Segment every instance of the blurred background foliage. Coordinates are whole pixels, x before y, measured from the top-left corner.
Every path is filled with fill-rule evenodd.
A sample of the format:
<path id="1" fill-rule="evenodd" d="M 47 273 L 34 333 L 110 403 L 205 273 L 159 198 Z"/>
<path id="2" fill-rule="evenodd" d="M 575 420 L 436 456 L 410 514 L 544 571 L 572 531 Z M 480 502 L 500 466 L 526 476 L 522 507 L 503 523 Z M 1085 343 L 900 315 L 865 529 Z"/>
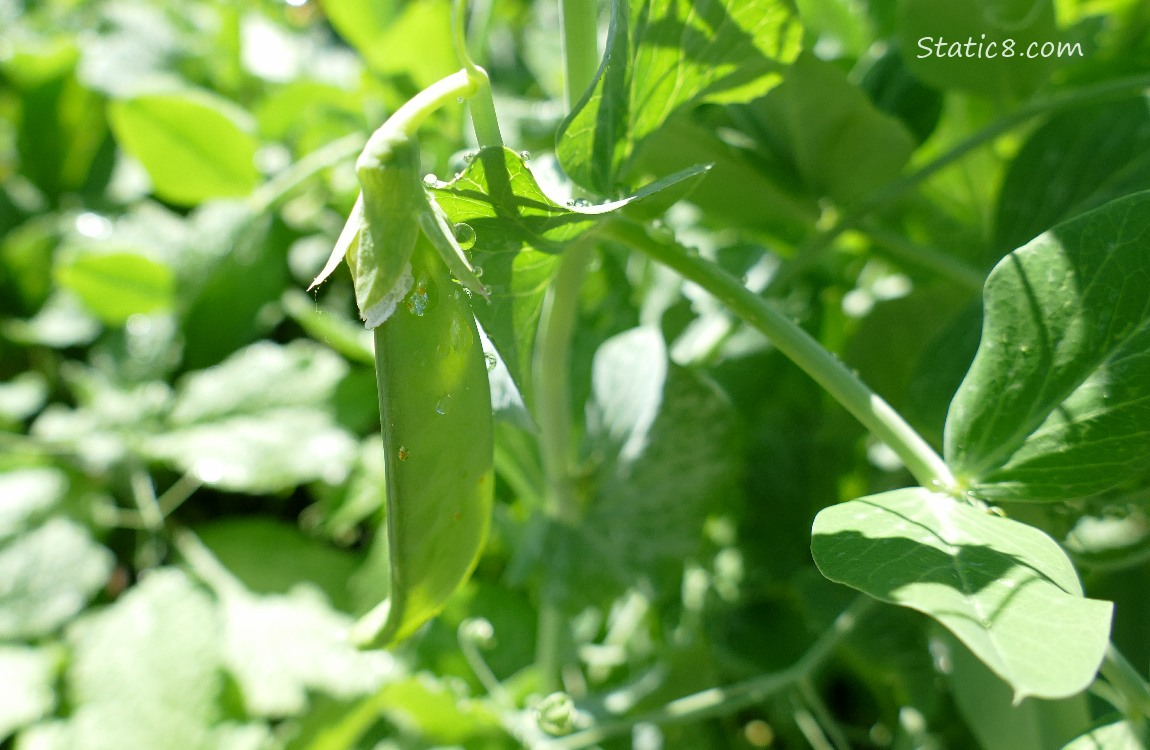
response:
<path id="1" fill-rule="evenodd" d="M 601 247 L 586 283 L 573 361 L 574 403 L 587 515 L 580 528 L 557 530 L 539 522 L 544 489 L 535 437 L 513 410 L 496 428 L 497 506 L 492 538 L 476 573 L 439 619 L 391 653 L 354 651 L 342 630 L 386 595 L 386 550 L 380 533 L 383 465 L 369 336 L 358 324 L 346 271 L 311 296 L 303 291 L 327 256 L 357 192 L 352 164 L 368 133 L 414 92 L 458 67 L 448 36 L 449 0 L 104 0 L 0 0 L 0 747 L 30 750 L 518 748 L 508 729 L 537 698 L 535 626 L 542 596 L 560 600 L 571 625 L 563 650 L 565 687 L 587 714 L 602 719 L 791 664 L 853 597 L 819 577 L 809 558 L 810 519 L 824 505 L 908 483 L 899 463 L 765 341 L 696 289 L 643 260 Z M 773 299 L 938 444 L 946 407 L 978 344 L 980 280 L 1001 256 L 1053 223 L 1150 184 L 1150 113 L 1145 96 L 1128 94 L 1088 105 L 1035 106 L 1068 90 L 1150 71 L 1150 6 L 1140 0 L 993 0 L 945 5 L 932 0 L 798 0 L 807 49 L 772 93 L 753 101 L 701 105 L 679 113 L 643 143 L 626 176 L 635 183 L 704 161 L 716 165 L 705 183 L 664 218 L 678 235 Z M 724 748 L 834 746 L 1051 748 L 1049 714 L 1090 717 L 1085 697 L 1054 707 L 1033 700 L 1012 708 L 993 677 L 913 613 L 881 608 L 815 679 L 751 708 L 684 726 L 643 726 L 604 747 Z M 553 0 L 474 3 L 471 45 L 492 74 L 504 135 L 546 181 L 563 106 L 557 11 Z M 1018 511 L 1065 542 L 1084 568 L 1088 593 L 1117 601 L 1116 641 L 1136 665 L 1148 664 L 1146 481 L 1089 502 L 1088 523 L 1072 527 L 1057 509 Z M 915 58 L 915 40 L 941 26 L 956 36 L 989 32 L 1083 42 L 1083 57 L 995 64 Z M 437 115 L 421 139 L 424 169 L 449 178 L 473 145 L 462 105 Z M 657 417 L 638 427 L 643 456 L 621 473 L 606 425 L 628 416 L 613 389 L 630 388 L 659 407 Z M 1004 115 L 1031 106 L 1031 116 L 889 200 L 882 191 Z M 490 620 L 496 641 L 482 654 L 500 689 L 470 663 L 455 629 L 474 616 Z"/>

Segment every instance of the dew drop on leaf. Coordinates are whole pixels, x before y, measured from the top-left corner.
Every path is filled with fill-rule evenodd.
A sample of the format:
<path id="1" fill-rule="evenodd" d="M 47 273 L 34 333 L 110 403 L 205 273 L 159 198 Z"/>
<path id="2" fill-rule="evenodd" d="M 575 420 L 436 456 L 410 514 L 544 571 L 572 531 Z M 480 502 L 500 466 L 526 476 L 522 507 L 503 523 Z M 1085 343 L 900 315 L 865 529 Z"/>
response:
<path id="1" fill-rule="evenodd" d="M 525 162 L 531 161 L 531 155 L 529 151 L 525 150 L 520 152 L 519 157 Z"/>
<path id="2" fill-rule="evenodd" d="M 452 398 L 450 394 L 447 394 L 440 398 L 436 405 L 436 412 L 441 415 L 445 415 L 450 411 Z"/>
<path id="3" fill-rule="evenodd" d="M 494 354 L 489 352 L 484 355 L 486 370 L 491 373 L 495 368 L 497 364 L 497 360 Z"/>
<path id="4" fill-rule="evenodd" d="M 438 178 L 432 173 L 427 173 L 423 178 L 423 182 L 426 187 L 434 187 L 438 186 L 439 182 Z"/>
<path id="5" fill-rule="evenodd" d="M 462 248 L 467 249 L 474 245 L 476 238 L 476 234 L 473 228 L 467 223 L 454 224 L 453 231 L 456 240 Z"/>

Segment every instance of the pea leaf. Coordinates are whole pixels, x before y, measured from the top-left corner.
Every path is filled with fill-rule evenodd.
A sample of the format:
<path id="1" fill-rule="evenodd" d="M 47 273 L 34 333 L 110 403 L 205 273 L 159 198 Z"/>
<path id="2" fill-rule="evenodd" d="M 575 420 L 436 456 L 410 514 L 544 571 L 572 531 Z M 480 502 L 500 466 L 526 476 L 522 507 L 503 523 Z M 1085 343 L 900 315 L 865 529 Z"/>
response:
<path id="1" fill-rule="evenodd" d="M 58 284 L 76 293 L 87 308 L 107 324 L 120 325 L 134 314 L 152 312 L 172 307 L 175 289 L 175 275 L 169 267 L 132 252 L 86 253 L 55 268 L 55 277 Z"/>
<path id="2" fill-rule="evenodd" d="M 725 102 L 746 101 L 762 95 L 780 80 L 782 67 L 800 52 L 801 28 L 792 5 L 774 0 L 703 0 L 634 0 L 627 15 L 628 3 L 614 2 L 605 58 L 594 83 L 560 127 L 557 153 L 564 170 L 576 183 L 600 195 L 612 195 L 637 145 L 679 108 L 706 101 Z"/>
<path id="3" fill-rule="evenodd" d="M 1011 162 L 1000 191 L 995 224 L 995 244 L 1003 252 L 1016 248 L 1049 227 L 1129 193 L 1150 188 L 1150 112 L 1143 97 L 1058 114 L 1033 133 Z"/>
<path id="4" fill-rule="evenodd" d="M 0 646 L 0 674 L 4 674 L 4 680 L 0 682 L 0 739 L 6 738 L 15 730 L 41 718 L 55 706 L 56 700 L 54 685 L 61 655 L 48 648 L 34 648 L 19 646 Z"/>
<path id="5" fill-rule="evenodd" d="M 205 747 L 254 750 L 267 740 L 266 729 L 256 725 L 239 726 L 223 722 L 220 630 L 214 607 L 207 595 L 178 570 L 166 569 L 152 572 L 111 607 L 86 616 L 68 632 L 74 655 L 68 674 L 69 700 L 73 710 L 68 720 L 55 726 L 53 747 L 86 750 L 114 747 L 124 750 L 150 750 L 161 747 L 177 750 L 198 750 Z"/>
<path id="6" fill-rule="evenodd" d="M 95 542 L 85 530 L 69 520 L 56 518 L 33 530 L 15 538 L 0 546 L 0 639 L 33 638 L 47 634 L 64 624 L 83 609 L 87 600 L 105 584 L 112 569 L 113 557 L 109 551 Z"/>
<path id="7" fill-rule="evenodd" d="M 1140 750 L 1145 747 L 1145 741 L 1138 727 L 1127 720 L 1112 720 L 1102 724 L 1083 734 L 1064 746 L 1063 750 Z"/>
<path id="8" fill-rule="evenodd" d="M 1150 468 L 1150 370 L 1150 311 L 1145 290 L 1150 286 L 1150 193 L 1141 193 L 1106 205 L 1058 226 L 1003 259 L 987 279 L 984 295 L 985 312 L 982 339 L 975 359 L 949 409 L 945 437 L 946 459 L 958 478 L 983 497 L 999 500 L 1062 500 L 1098 493 Z"/>
<path id="9" fill-rule="evenodd" d="M 253 493 L 281 491 L 314 480 L 337 482 L 347 475 L 356 452 L 356 441 L 335 423 L 326 407 L 348 366 L 328 349 L 311 342 L 300 341 L 284 346 L 264 342 L 242 349 L 220 365 L 190 374 L 178 386 L 165 431 L 141 442 L 138 449 L 146 456 L 194 474 L 204 483 L 231 490 Z"/>
<path id="10" fill-rule="evenodd" d="M 563 206 L 544 193 L 521 154 L 502 147 L 481 149 L 465 170 L 450 182 L 428 185 L 429 193 L 454 225 L 467 224 L 476 239 L 470 249 L 474 270 L 491 292 L 486 304 L 473 299 L 475 312 L 521 390 L 530 367 L 532 347 L 546 288 L 556 269 L 557 255 L 566 245 L 595 226 L 607 214 L 666 193 L 682 196 L 709 169 L 705 165 L 687 168 L 655 182 L 624 198 L 595 205 L 575 201 Z"/>
<path id="11" fill-rule="evenodd" d="M 1056 62 L 1054 56 L 1026 55 L 1029 45 L 1036 42 L 1035 53 L 1045 43 L 1061 39 L 1055 22 L 1054 4 L 1049 0 L 979 0 L 975 2 L 940 5 L 932 0 L 898 0 L 898 28 L 900 45 L 905 50 L 908 68 L 919 78 L 940 88 L 965 90 L 1000 98 L 1014 98 L 1026 95 L 1048 80 L 1051 71 Z M 975 46 L 963 47 L 969 39 L 982 44 L 981 51 Z M 1007 52 L 1007 39 L 1013 47 Z"/>
<path id="12" fill-rule="evenodd" d="M 122 147 L 142 163 L 152 180 L 156 194 L 166 200 L 183 205 L 194 205 L 210 198 L 246 195 L 259 183 L 259 176 L 254 163 L 257 141 L 251 134 L 253 124 L 229 102 L 206 92 L 197 91 L 145 95 L 112 102 L 109 106 L 109 117 L 116 138 Z"/>
<path id="13" fill-rule="evenodd" d="M 1112 608 L 1111 603 L 1085 599 L 1073 565 L 1056 542 L 1034 527 L 999 517 L 920 487 L 879 494 L 823 509 L 814 520 L 812 551 L 817 566 L 828 579 L 851 586 L 883 601 L 921 611 L 943 624 L 995 673 L 1012 687 L 1016 703 L 1027 697 L 1061 698 L 1080 693 L 1094 678 L 1108 645 Z"/>
<path id="14" fill-rule="evenodd" d="M 286 595 L 255 595 L 216 560 L 204 545 L 189 533 L 177 538 L 177 545 L 199 578 L 203 579 L 219 596 L 221 621 L 222 662 L 237 679 L 249 715 L 272 717 L 300 715 L 309 707 L 308 691 L 316 691 L 343 698 L 359 697 L 378 689 L 395 667 L 393 658 L 385 652 L 359 652 L 345 636 L 352 623 L 350 617 L 334 611 L 317 588 L 304 584 L 295 587 Z"/>
<path id="15" fill-rule="evenodd" d="M 0 473 L 0 498 L 5 499 L 0 505 L 0 542 L 26 531 L 58 504 L 67 491 L 68 483 L 65 474 L 58 470 L 46 468 L 26 468 Z"/>
<path id="16" fill-rule="evenodd" d="M 557 528 L 556 542 L 547 552 L 568 587 L 568 604 L 581 603 L 590 595 L 597 602 L 644 578 L 657 580 L 681 571 L 683 560 L 697 550 L 705 517 L 716 501 L 736 491 L 740 469 L 731 405 L 717 388 L 687 370 L 669 364 L 661 334 L 653 328 L 637 328 L 611 338 L 597 350 L 593 366 L 593 392 L 588 440 L 599 463 L 582 524 Z"/>

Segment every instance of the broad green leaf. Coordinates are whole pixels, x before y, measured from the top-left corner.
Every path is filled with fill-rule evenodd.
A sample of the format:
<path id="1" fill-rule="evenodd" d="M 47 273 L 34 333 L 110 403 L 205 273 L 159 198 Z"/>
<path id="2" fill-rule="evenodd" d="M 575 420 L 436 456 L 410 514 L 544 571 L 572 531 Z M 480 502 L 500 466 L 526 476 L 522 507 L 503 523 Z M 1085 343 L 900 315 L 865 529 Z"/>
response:
<path id="1" fill-rule="evenodd" d="M 338 33 L 344 39 L 369 61 L 385 56 L 387 52 L 378 45 L 378 41 L 385 35 L 394 21 L 398 0 L 322 0 L 321 4 L 324 14 Z"/>
<path id="2" fill-rule="evenodd" d="M 251 134 L 252 126 L 233 104 L 212 94 L 198 91 L 147 95 L 112 102 L 109 106 L 109 116 L 117 141 L 143 164 L 152 180 L 157 195 L 166 200 L 183 205 L 193 205 L 211 198 L 247 195 L 260 181 L 254 160 L 258 144 Z"/>
<path id="3" fill-rule="evenodd" d="M 492 411 L 485 361 L 471 308 L 464 291 L 453 282 L 429 241 L 421 239 L 412 258 L 413 288 L 396 313 L 375 330 L 376 366 L 386 471 L 386 534 L 390 564 L 388 598 L 358 623 L 354 636 L 359 642 L 388 643 L 405 638 L 438 613 L 450 595 L 466 580 L 477 562 L 487 536 L 493 504 L 493 438 Z"/>
<path id="4" fill-rule="evenodd" d="M 899 40 L 911 72 L 926 82 L 943 89 L 959 89 L 1007 100 L 1025 96 L 1046 81 L 1057 61 L 1053 56 L 1026 55 L 1029 45 L 1062 41 L 1056 26 L 1052 0 L 973 0 L 969 2 L 940 4 L 932 0 L 898 0 L 898 26 Z M 1012 46 L 1013 54 L 1005 51 Z"/>
<path id="5" fill-rule="evenodd" d="M 1146 291 L 1150 283 L 1150 193 L 1139 193 L 1059 225 L 1003 259 L 989 276 L 984 293 L 984 326 L 978 353 L 949 410 L 945 438 L 945 455 L 956 476 L 978 495 L 995 500 L 1063 500 L 1098 493 L 1150 468 L 1150 370 L 1150 311 Z"/>
<path id="6" fill-rule="evenodd" d="M 0 682 L 0 741 L 9 736 L 17 729 L 41 718 L 54 708 L 57 699 L 54 686 L 62 655 L 48 648 L 35 648 L 20 646 L 0 646 L 0 672 L 4 677 Z"/>
<path id="7" fill-rule="evenodd" d="M 1031 698 L 1014 703 L 1011 688 L 995 675 L 949 633 L 940 633 L 932 643 L 931 648 L 946 677 L 956 704 L 982 750 L 1045 750 L 1059 747 L 1086 729 L 1091 723 L 1088 699 L 1084 693 L 1053 701 Z"/>
<path id="8" fill-rule="evenodd" d="M 355 457 L 355 440 L 334 423 L 328 407 L 335 388 L 347 372 L 346 363 L 331 351 L 312 342 L 299 341 L 283 346 L 262 342 L 239 351 L 217 366 L 189 374 L 178 385 L 165 430 L 135 446 L 143 455 L 192 473 L 207 484 L 231 490 L 253 493 L 282 491 L 310 481 L 340 482 L 346 476 Z"/>
<path id="9" fill-rule="evenodd" d="M 1000 191 L 995 223 L 995 243 L 1002 253 L 1014 249 L 1053 225 L 1127 194 L 1150 188 L 1150 104 L 1142 97 L 1056 115 L 1033 133 L 1012 160 Z"/>
<path id="10" fill-rule="evenodd" d="M 195 573 L 216 592 L 220 603 L 222 662 L 238 682 L 248 715 L 276 718 L 299 715 L 308 709 L 310 690 L 342 698 L 360 697 L 378 689 L 395 668 L 393 657 L 385 652 L 360 652 L 348 640 L 347 633 L 352 624 L 351 618 L 332 609 L 322 592 L 307 584 L 296 585 L 287 595 L 257 595 L 246 588 L 194 537 L 187 533 L 176 540 L 180 550 Z"/>
<path id="11" fill-rule="evenodd" d="M 179 425 L 147 439 L 138 449 L 149 459 L 163 462 L 182 472 L 189 473 L 205 484 L 232 491 L 259 494 L 281 492 L 311 481 L 338 483 L 346 477 L 356 450 L 356 443 L 347 432 L 334 424 L 330 414 L 318 408 L 276 408 L 249 414 L 232 415 L 206 422 Z"/>
<path id="12" fill-rule="evenodd" d="M 236 352 L 219 365 L 188 374 L 179 382 L 170 417 L 175 424 L 182 425 L 209 421 L 234 414 L 251 414 L 275 408 L 321 406 L 328 402 L 349 368 L 340 357 L 321 345 L 302 339 L 284 345 L 267 342 L 259 342 Z"/>
<path id="13" fill-rule="evenodd" d="M 287 594 L 300 584 L 319 587 L 335 605 L 346 611 L 350 611 L 348 580 L 360 565 L 360 555 L 340 549 L 308 536 L 293 524 L 287 524 L 264 517 L 223 518 L 197 526 L 193 529 L 202 543 L 219 562 L 248 590 L 256 594 Z"/>
<path id="14" fill-rule="evenodd" d="M 49 634 L 81 611 L 87 600 L 104 586 L 112 569 L 113 557 L 109 551 L 95 542 L 85 530 L 69 520 L 56 518 L 35 529 L 12 539 L 0 546 L 0 639 L 31 639 Z"/>
<path id="15" fill-rule="evenodd" d="M 0 382 L 0 428 L 7 423 L 23 422 L 45 406 L 49 395 L 46 379 L 40 372 L 28 371 L 18 375 L 5 382 Z"/>
<path id="16" fill-rule="evenodd" d="M 775 139 L 781 140 L 804 182 L 816 193 L 844 201 L 857 198 L 893 180 L 908 161 L 914 146 L 913 138 L 899 121 L 877 109 L 857 86 L 851 84 L 840 69 L 808 52 L 801 55 L 787 71 L 781 84 L 761 101 L 747 105 L 747 109 L 766 119 Z"/>
<path id="17" fill-rule="evenodd" d="M 792 5 L 778 0 L 702 0 L 634 0 L 630 3 L 614 2 L 605 58 L 595 81 L 560 128 L 557 152 L 564 170 L 577 184 L 600 195 L 615 195 L 634 149 L 680 108 L 705 101 L 726 102 L 747 101 L 765 93 L 780 80 L 782 70 L 799 52 L 802 31 Z"/>
<path id="18" fill-rule="evenodd" d="M 561 571 L 569 604 L 590 598 L 597 603 L 644 578 L 658 578 L 681 571 L 684 560 L 698 549 L 705 518 L 716 502 L 736 492 L 740 466 L 731 404 L 716 387 L 687 370 L 670 365 L 660 332 L 640 327 L 611 338 L 598 349 L 593 366 L 593 395 L 590 408 L 588 448 L 599 464 L 587 496 L 582 522 L 575 526 L 558 526 L 556 543 L 546 550 L 549 564 Z"/>
<path id="19" fill-rule="evenodd" d="M 129 252 L 85 253 L 55 268 L 55 277 L 58 285 L 75 293 L 92 312 L 104 322 L 111 325 L 120 325 L 133 315 L 153 312 L 170 308 L 173 302 L 176 278 L 171 268 L 138 254 Z"/>
<path id="20" fill-rule="evenodd" d="M 530 364 L 534 338 L 546 288 L 556 268 L 557 254 L 568 244 L 595 226 L 605 215 L 628 206 L 654 199 L 661 193 L 681 191 L 706 172 L 706 167 L 688 168 L 660 180 L 624 198 L 595 205 L 580 200 L 561 205 L 544 193 L 521 155 L 507 148 L 484 148 L 473 157 L 466 169 L 450 182 L 428 184 L 430 194 L 456 228 L 467 224 L 466 234 L 474 234 L 474 243 L 470 248 L 472 267 L 490 291 L 488 303 L 473 301 L 477 317 L 499 351 L 517 385 L 522 389 Z"/>
<path id="21" fill-rule="evenodd" d="M 61 470 L 46 468 L 26 468 L 0 473 L 0 543 L 27 530 L 39 521 L 62 500 L 68 488 L 68 479 Z"/>
<path id="22" fill-rule="evenodd" d="M 1108 646 L 1112 604 L 1084 598 L 1074 567 L 1056 542 L 1033 527 L 991 514 L 922 487 L 888 492 L 826 508 L 814 520 L 812 550 L 818 568 L 831 580 L 849 585 L 878 599 L 921 611 L 942 623 L 1013 690 L 1015 702 L 1030 696 L 1055 699 L 1078 694 L 1092 682 Z"/>
<path id="23" fill-rule="evenodd" d="M 1146 746 L 1146 741 L 1138 727 L 1126 720 L 1112 720 L 1085 733 L 1063 747 L 1062 750 L 1143 750 Z"/>
<path id="24" fill-rule="evenodd" d="M 156 750 L 201 750 L 205 748 L 258 748 L 267 731 L 257 726 L 240 726 L 224 723 L 220 703 L 223 696 L 220 632 L 216 611 L 207 595 L 183 574 L 173 569 L 154 570 L 111 607 L 86 616 L 68 632 L 74 655 L 68 673 L 68 696 L 72 711 L 67 721 L 57 727 L 58 747 L 73 750 Z"/>

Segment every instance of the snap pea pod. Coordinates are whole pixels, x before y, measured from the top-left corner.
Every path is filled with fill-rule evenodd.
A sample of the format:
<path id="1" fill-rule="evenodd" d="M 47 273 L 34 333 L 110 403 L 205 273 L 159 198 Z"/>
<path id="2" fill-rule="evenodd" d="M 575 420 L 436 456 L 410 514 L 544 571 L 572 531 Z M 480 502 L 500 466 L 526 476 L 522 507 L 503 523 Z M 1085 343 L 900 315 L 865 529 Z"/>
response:
<path id="1" fill-rule="evenodd" d="M 405 638 L 438 612 L 475 565 L 489 527 L 493 496 L 492 412 L 485 360 L 467 294 L 452 280 L 431 242 L 420 236 L 411 259 L 412 288 L 393 315 L 375 330 L 376 367 L 383 437 L 386 453 L 387 525 L 390 565 L 390 598 L 359 622 L 356 639 L 380 645 Z"/>

